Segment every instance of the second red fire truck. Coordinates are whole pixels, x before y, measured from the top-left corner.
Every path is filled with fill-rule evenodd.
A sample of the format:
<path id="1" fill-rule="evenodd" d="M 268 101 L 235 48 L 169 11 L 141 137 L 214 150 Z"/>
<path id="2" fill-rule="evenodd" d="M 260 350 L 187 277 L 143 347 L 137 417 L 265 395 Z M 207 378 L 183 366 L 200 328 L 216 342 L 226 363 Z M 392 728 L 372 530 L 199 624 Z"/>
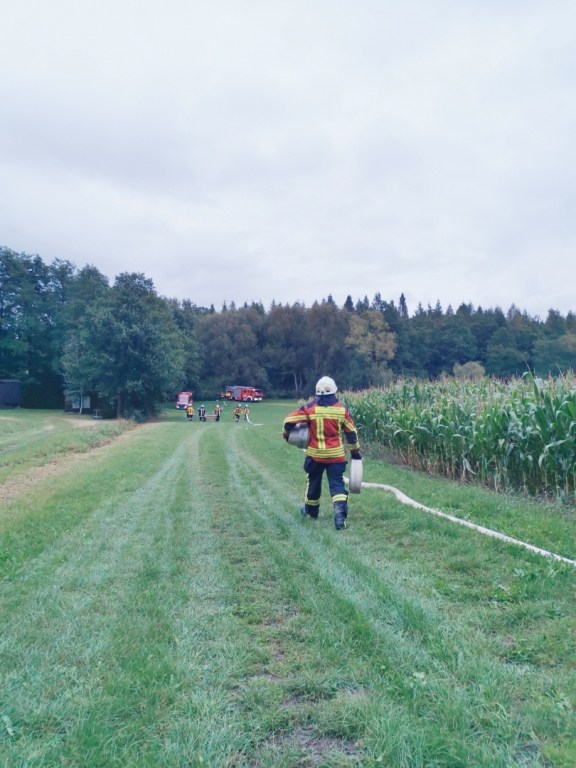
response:
<path id="1" fill-rule="evenodd" d="M 243 402 L 258 402 L 263 400 L 263 390 L 258 388 L 235 385 L 231 386 L 227 386 L 225 391 L 221 395 L 222 398 L 230 401 Z"/>

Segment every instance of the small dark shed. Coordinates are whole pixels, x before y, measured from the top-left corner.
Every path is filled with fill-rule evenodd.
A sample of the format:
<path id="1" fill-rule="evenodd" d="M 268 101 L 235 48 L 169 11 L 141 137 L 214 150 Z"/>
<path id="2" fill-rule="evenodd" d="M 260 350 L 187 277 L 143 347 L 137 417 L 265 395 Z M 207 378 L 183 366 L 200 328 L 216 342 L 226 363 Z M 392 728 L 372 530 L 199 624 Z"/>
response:
<path id="1" fill-rule="evenodd" d="M 19 407 L 21 402 L 21 388 L 20 381 L 15 379 L 0 379 L 0 408 Z"/>

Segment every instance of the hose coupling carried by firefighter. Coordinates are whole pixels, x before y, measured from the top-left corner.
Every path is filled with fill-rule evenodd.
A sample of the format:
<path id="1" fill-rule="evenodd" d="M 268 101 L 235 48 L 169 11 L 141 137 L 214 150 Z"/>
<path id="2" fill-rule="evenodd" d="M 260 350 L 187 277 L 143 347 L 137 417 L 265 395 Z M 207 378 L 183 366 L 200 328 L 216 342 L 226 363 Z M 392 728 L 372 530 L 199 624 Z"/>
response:
<path id="1" fill-rule="evenodd" d="M 362 489 L 363 467 L 363 461 L 359 459 L 359 455 L 352 455 L 352 460 L 350 463 L 350 473 L 348 485 L 349 492 L 353 494 L 360 494 Z"/>
<path id="2" fill-rule="evenodd" d="M 310 440 L 310 431 L 307 424 L 297 424 L 290 432 L 286 441 L 291 445 L 302 450 L 307 450 Z"/>

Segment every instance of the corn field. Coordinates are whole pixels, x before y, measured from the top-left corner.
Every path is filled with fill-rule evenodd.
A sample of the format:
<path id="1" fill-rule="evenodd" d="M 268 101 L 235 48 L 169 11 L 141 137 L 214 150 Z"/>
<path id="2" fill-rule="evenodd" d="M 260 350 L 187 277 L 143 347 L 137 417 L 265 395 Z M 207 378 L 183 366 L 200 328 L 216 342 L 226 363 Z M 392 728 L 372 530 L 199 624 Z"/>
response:
<path id="1" fill-rule="evenodd" d="M 488 378 L 477 382 L 459 382 L 451 380 L 445 382 L 399 381 L 385 388 L 346 393 L 343 397 L 352 414 L 361 437 L 367 442 L 387 447 L 399 455 L 410 466 L 454 478 L 485 483 L 498 490 L 527 489 L 531 494 L 548 493 L 576 497 L 576 380 L 572 374 L 565 377 L 544 380 L 528 376 L 507 383 Z"/>

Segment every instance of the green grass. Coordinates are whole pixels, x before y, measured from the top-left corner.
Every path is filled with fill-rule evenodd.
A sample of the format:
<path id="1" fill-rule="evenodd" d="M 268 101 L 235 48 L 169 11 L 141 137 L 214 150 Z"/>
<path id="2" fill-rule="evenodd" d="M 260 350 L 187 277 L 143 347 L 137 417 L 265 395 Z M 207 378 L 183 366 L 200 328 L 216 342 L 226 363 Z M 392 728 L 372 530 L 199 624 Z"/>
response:
<path id="1" fill-rule="evenodd" d="M 303 519 L 298 512 L 303 492 L 302 454 L 280 440 L 281 421 L 290 404 L 254 405 L 250 415 L 262 428 L 230 423 L 187 423 L 183 415 L 170 411 L 162 423 L 137 428 L 122 440 L 93 451 L 89 460 L 29 489 L 0 511 L 0 612 L 4 619 L 0 655 L 0 763 L 4 766 L 302 766 L 574 766 L 576 749 L 575 570 L 403 506 L 388 494 L 374 490 L 352 498 L 349 530 L 336 534 L 326 498 L 318 522 Z M 367 459 L 364 479 L 393 484 L 418 500 L 574 557 L 576 524 L 562 509 L 491 493 Z"/>
<path id="2" fill-rule="evenodd" d="M 4 482 L 13 472 L 40 466 L 66 453 L 87 451 L 116 437 L 131 426 L 131 422 L 95 420 L 89 415 L 65 414 L 61 411 L 16 409 L 11 411 L 0 411 L 0 483 Z"/>

